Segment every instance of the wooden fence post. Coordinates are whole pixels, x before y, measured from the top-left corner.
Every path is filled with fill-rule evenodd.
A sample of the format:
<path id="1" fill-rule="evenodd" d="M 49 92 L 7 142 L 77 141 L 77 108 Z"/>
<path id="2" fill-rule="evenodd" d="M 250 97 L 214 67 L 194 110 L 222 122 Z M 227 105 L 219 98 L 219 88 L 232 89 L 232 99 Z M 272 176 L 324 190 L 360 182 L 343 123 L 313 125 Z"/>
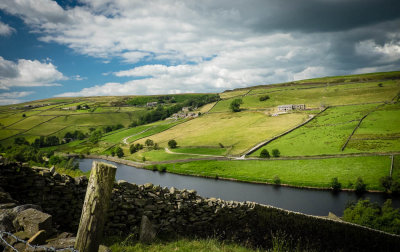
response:
<path id="1" fill-rule="evenodd" d="M 108 207 L 111 199 L 111 195 L 116 173 L 116 167 L 112 165 L 101 162 L 93 161 L 92 168 L 87 189 L 79 226 L 75 244 L 75 248 L 81 252 L 97 252 L 103 235 L 104 226 L 107 215 Z"/>

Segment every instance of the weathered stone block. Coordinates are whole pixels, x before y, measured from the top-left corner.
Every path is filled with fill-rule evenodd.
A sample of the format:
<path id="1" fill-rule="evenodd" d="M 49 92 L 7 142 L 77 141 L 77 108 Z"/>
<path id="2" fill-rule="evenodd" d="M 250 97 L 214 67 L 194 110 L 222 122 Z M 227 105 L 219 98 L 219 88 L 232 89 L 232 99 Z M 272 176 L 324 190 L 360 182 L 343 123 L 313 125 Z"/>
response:
<path id="1" fill-rule="evenodd" d="M 41 230 L 45 230 L 49 235 L 52 231 L 52 216 L 35 209 L 30 208 L 30 209 L 25 210 L 17 214 L 15 221 L 19 227 L 22 227 L 24 231 L 31 235 L 32 236 Z"/>

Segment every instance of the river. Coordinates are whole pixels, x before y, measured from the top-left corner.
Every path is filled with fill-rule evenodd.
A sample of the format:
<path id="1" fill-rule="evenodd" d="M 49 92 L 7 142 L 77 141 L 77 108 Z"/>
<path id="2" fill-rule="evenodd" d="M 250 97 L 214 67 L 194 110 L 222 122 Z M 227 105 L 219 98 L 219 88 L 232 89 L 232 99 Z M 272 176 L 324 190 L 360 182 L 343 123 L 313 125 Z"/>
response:
<path id="1" fill-rule="evenodd" d="M 331 212 L 341 217 L 348 201 L 357 201 L 360 197 L 353 192 L 344 191 L 336 193 L 326 190 L 303 189 L 279 186 L 249 183 L 214 179 L 168 173 L 162 173 L 121 164 L 110 161 L 97 159 L 80 159 L 79 163 L 81 171 L 87 171 L 91 169 L 92 161 L 102 161 L 117 166 L 116 179 L 126 181 L 137 184 L 153 183 L 155 185 L 174 187 L 178 189 L 193 189 L 197 191 L 199 196 L 220 198 L 224 200 L 247 201 L 252 201 L 289 210 L 313 215 L 326 216 Z M 382 193 L 364 193 L 361 198 L 368 198 L 372 201 L 381 204 L 386 200 L 388 196 Z M 394 207 L 400 208 L 400 197 L 392 198 Z"/>

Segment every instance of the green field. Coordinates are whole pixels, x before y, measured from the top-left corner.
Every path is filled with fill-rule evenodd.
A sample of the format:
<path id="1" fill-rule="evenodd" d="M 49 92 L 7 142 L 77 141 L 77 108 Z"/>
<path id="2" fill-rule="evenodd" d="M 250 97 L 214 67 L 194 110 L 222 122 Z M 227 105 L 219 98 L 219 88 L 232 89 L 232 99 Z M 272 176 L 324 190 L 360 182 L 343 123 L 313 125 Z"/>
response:
<path id="1" fill-rule="evenodd" d="M 306 88 L 298 84 L 291 87 L 287 87 L 271 89 L 270 88 L 262 89 L 258 88 L 253 90 L 247 95 L 242 98 L 243 102 L 241 107 L 244 109 L 253 109 L 270 108 L 285 104 L 306 104 L 306 107 L 317 108 L 321 106 L 329 106 L 355 104 L 378 102 L 391 101 L 396 94 L 400 91 L 400 85 L 398 81 L 392 80 L 387 80 L 380 82 L 356 83 L 352 84 L 343 83 L 340 85 L 331 85 L 327 84 L 323 85 L 313 86 Z M 229 105 L 235 98 L 221 101 L 210 111 L 213 112 L 220 112 L 229 111 Z M 267 93 L 270 97 L 270 99 L 265 101 L 259 101 L 259 97 Z M 377 85 L 380 83 L 384 84 L 381 88 Z"/>
<path id="2" fill-rule="evenodd" d="M 210 148 L 192 147 L 193 148 L 187 147 L 189 148 L 182 148 L 170 149 L 170 151 L 178 153 L 198 154 L 203 155 L 213 155 L 224 156 L 227 151 L 227 149 L 225 148 Z"/>
<path id="3" fill-rule="evenodd" d="M 272 137 L 301 123 L 306 120 L 307 115 L 298 113 L 289 114 L 277 117 L 271 117 L 261 112 L 257 113 L 252 112 L 230 113 L 217 113 L 207 114 L 198 118 L 188 121 L 169 130 L 152 136 L 151 139 L 156 142 L 162 147 L 166 147 L 168 140 L 175 139 L 180 147 L 196 146 L 219 147 L 219 142 L 228 147 L 232 147 L 229 153 L 231 155 L 236 155 L 240 154 L 259 142 Z M 144 144 L 145 139 L 138 141 Z"/>
<path id="4" fill-rule="evenodd" d="M 362 117 L 377 108 L 378 104 L 366 104 L 368 105 L 345 106 L 329 108 L 319 115 L 306 125 L 290 133 L 271 142 L 262 148 L 253 153 L 252 156 L 259 156 L 262 149 L 279 149 L 282 156 L 307 156 L 332 154 L 355 153 L 366 152 L 359 148 L 355 148 L 354 144 L 350 145 L 343 151 L 340 150 L 359 122 Z M 400 127 L 394 125 L 389 126 L 392 131 L 396 131 L 400 133 Z M 379 152 L 383 150 L 375 148 L 371 148 L 367 151 L 374 152 Z M 370 128 L 372 127 L 379 128 L 378 125 L 372 126 L 368 124 Z M 391 150 L 400 150 L 398 148 Z M 363 122 L 361 126 L 365 124 Z"/>
<path id="5" fill-rule="evenodd" d="M 185 163 L 167 164 L 167 171 L 177 173 L 191 175 L 199 175 L 211 177 L 230 178 L 250 182 L 273 183 L 274 176 L 279 176 L 282 184 L 287 184 L 297 186 L 301 186 L 320 187 L 324 188 L 328 187 L 332 178 L 337 177 L 342 184 L 343 188 L 349 188 L 349 183 L 354 183 L 358 177 L 361 177 L 367 185 L 367 189 L 374 190 L 380 190 L 379 177 L 389 176 L 390 166 L 390 158 L 387 156 L 371 156 L 369 157 L 353 157 L 341 158 L 319 159 L 295 160 L 282 160 L 260 161 L 256 160 L 246 161 L 196 161 Z"/>
<path id="6" fill-rule="evenodd" d="M 372 152 L 370 151 L 379 152 L 383 152 L 400 151 L 400 107 L 398 103 L 394 104 L 386 105 L 373 112 L 364 119 L 362 123 L 353 136 L 346 147 L 347 151 L 351 150 L 355 152 Z"/>
<path id="7" fill-rule="evenodd" d="M 133 154 L 129 154 L 127 147 L 124 152 L 126 155 L 126 159 L 128 159 L 136 161 L 142 161 L 144 156 L 146 161 L 158 162 L 160 161 L 179 160 L 188 159 L 192 159 L 193 157 L 192 155 L 178 154 L 172 154 L 166 153 L 164 149 L 154 150 L 144 150 L 137 152 Z"/>
<path id="8" fill-rule="evenodd" d="M 390 162 L 388 155 L 396 155 L 393 177 L 400 179 L 399 157 L 400 147 L 400 72 L 390 72 L 357 75 L 318 78 L 271 85 L 264 85 L 226 91 L 218 95 L 192 94 L 139 96 L 123 96 L 60 98 L 53 98 L 0 107 L 0 144 L 6 147 L 12 145 L 16 137 L 24 137 L 31 143 L 40 136 L 57 136 L 61 141 L 68 132 L 80 131 L 86 135 L 84 140 L 76 140 L 66 144 L 43 148 L 55 152 L 111 155 L 117 146 L 122 147 L 125 159 L 142 161 L 144 157 L 147 163 L 187 159 L 187 163 L 168 164 L 168 171 L 194 175 L 216 176 L 247 181 L 270 182 L 277 174 L 285 185 L 327 187 L 332 177 L 338 177 L 345 188 L 360 175 L 367 184 L 369 189 L 380 189 L 379 178 L 388 175 Z M 279 149 L 282 159 L 289 157 L 296 160 L 278 160 L 192 161 L 208 155 L 234 157 L 241 156 L 254 147 L 302 124 L 306 119 L 310 122 L 270 142 L 252 153 L 251 157 L 258 157 L 263 148 L 271 153 L 273 149 Z M 200 117 L 175 120 L 162 120 L 186 106 L 190 106 L 190 110 L 201 113 Z M 307 110 L 278 114 L 277 106 L 286 104 L 305 104 Z M 146 147 L 130 155 L 130 144 L 144 143 L 148 138 L 158 144 L 158 150 Z M 238 98 L 243 100 L 240 112 L 231 112 L 229 103 Z M 103 134 L 98 142 L 90 142 L 89 137 L 95 130 L 102 130 Z M 172 138 L 178 142 L 178 148 L 168 150 L 176 153 L 168 153 L 165 149 Z M 124 128 L 106 133 L 105 126 L 114 126 L 121 123 Z M 148 101 L 158 101 L 159 109 L 145 107 Z M 90 108 L 85 110 L 76 110 L 71 107 L 87 104 Z M 304 157 L 319 157 L 329 155 L 329 159 L 304 159 Z M 343 157 L 343 155 L 361 154 L 371 156 L 355 157 Z M 266 95 L 271 97 L 263 102 L 259 98 Z M 381 153 L 387 156 L 377 156 L 373 153 Z"/>

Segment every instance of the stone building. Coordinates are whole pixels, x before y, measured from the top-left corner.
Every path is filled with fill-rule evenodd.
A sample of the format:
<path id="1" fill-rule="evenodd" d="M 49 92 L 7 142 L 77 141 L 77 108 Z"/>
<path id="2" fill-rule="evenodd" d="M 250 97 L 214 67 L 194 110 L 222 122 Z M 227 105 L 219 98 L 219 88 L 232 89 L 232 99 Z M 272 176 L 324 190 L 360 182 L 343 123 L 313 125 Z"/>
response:
<path id="1" fill-rule="evenodd" d="M 278 107 L 278 111 L 285 112 L 293 110 L 305 110 L 306 108 L 305 104 L 289 104 L 287 105 L 279 105 Z"/>

